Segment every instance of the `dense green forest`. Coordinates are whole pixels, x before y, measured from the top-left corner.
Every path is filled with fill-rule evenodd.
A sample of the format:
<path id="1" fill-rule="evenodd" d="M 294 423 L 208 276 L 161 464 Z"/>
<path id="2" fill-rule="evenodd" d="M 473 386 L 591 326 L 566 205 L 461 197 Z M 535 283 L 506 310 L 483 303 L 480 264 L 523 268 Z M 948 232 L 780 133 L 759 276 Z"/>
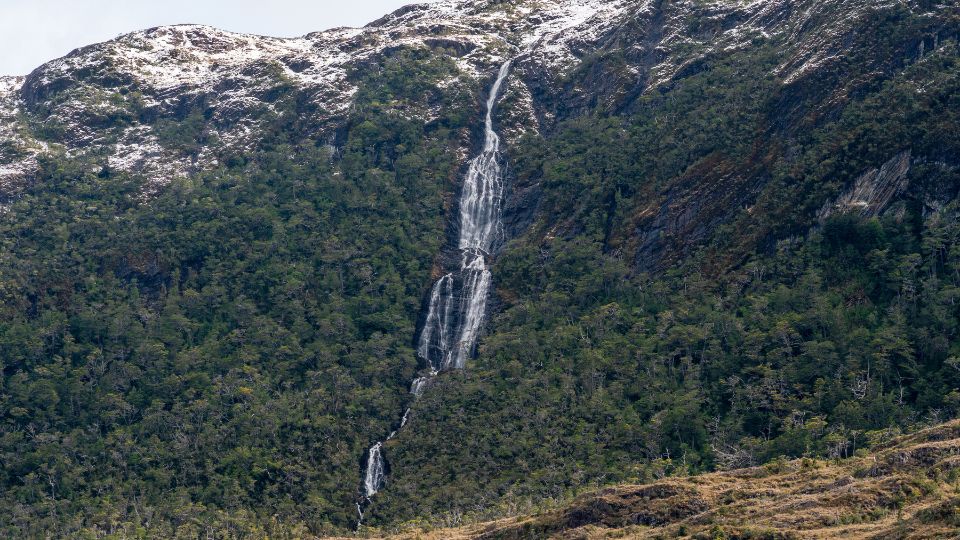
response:
<path id="1" fill-rule="evenodd" d="M 0 217 L 0 364 L 3 370 L 0 443 L 0 535 L 19 537 L 119 531 L 151 537 L 200 536 L 211 530 L 276 534 L 331 531 L 353 523 L 362 456 L 371 442 L 396 425 L 409 399 L 408 387 L 418 367 L 411 343 L 423 291 L 444 238 L 444 195 L 457 168 L 451 142 L 473 100 L 445 104 L 449 115 L 429 125 L 384 113 L 384 103 L 434 99 L 431 82 L 451 68 L 447 59 L 415 51 L 394 56 L 374 75 L 354 74 L 365 86 L 344 145 L 336 157 L 325 145 L 304 138 L 295 94 L 278 98 L 272 132 L 252 154 L 223 156 L 224 167 L 175 182 L 145 203 L 142 180 L 64 157 L 46 160 L 39 180 Z M 202 129 L 176 129 L 184 149 L 194 147 Z M 187 117 L 202 122 L 203 110 Z"/>
<path id="2" fill-rule="evenodd" d="M 759 464 L 783 456 L 846 457 L 902 430 L 960 415 L 960 57 L 955 41 L 930 54 L 878 71 L 870 58 L 850 58 L 849 69 L 786 90 L 773 69 L 779 62 L 777 43 L 757 44 L 634 100 L 563 117 L 543 132 L 526 134 L 508 149 L 511 187 L 537 194 L 531 225 L 507 240 L 493 259 L 495 305 L 476 360 L 464 372 L 444 373 L 418 401 L 407 392 L 419 366 L 413 348 L 417 320 L 444 247 L 462 165 L 457 150 L 476 131 L 485 89 L 471 83 L 437 87 L 456 67 L 449 51 L 399 48 L 351 74 L 360 89 L 338 146 L 309 136 L 304 101 L 280 80 L 259 147 L 222 155 L 215 169 L 177 179 L 148 198 L 144 179 L 110 170 L 97 160 L 47 156 L 37 179 L 0 213 L 0 528 L 5 537 L 205 537 L 297 537 L 348 532 L 354 525 L 364 453 L 413 407 L 408 427 L 385 445 L 391 476 L 368 510 L 368 526 L 390 528 L 411 521 L 452 524 L 543 504 L 594 485 Z M 909 189 L 876 217 L 842 212 L 820 221 L 816 213 L 861 175 L 910 150 Z M 200 107 L 155 127 L 159 136 L 188 154 L 198 152 L 207 111 Z M 696 233 L 645 237 L 652 208 L 674 204 L 698 208 Z M 910 20 L 878 17 L 868 35 L 900 44 Z M 577 82 L 618 63 L 616 55 L 596 55 L 568 78 Z M 841 100 L 824 104 L 827 87 L 841 79 L 866 81 Z M 502 117 L 523 104 L 507 89 Z M 442 113 L 426 122 L 416 113 L 427 104 Z"/>

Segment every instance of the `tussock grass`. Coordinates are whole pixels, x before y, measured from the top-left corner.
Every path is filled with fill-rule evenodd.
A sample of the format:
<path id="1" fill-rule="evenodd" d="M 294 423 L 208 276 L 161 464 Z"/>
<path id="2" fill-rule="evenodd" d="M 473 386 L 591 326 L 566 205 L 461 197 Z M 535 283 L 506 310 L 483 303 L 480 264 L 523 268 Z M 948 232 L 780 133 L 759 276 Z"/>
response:
<path id="1" fill-rule="evenodd" d="M 613 486 L 580 497 L 564 507 L 534 516 L 507 519 L 455 529 L 409 532 L 392 538 L 400 540 L 510 540 L 555 538 L 585 540 L 615 538 L 646 539 L 745 540 L 836 539 L 960 539 L 960 420 L 894 439 L 867 455 L 840 461 L 805 459 L 792 461 L 780 460 L 765 466 L 684 478 L 668 478 L 651 484 Z"/>

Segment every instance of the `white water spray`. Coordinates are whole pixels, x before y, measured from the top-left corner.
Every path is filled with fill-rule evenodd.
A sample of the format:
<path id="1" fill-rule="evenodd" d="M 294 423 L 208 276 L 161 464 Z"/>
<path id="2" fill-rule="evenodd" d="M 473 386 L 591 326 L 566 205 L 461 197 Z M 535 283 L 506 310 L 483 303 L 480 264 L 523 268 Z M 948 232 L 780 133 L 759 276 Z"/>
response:
<path id="1" fill-rule="evenodd" d="M 487 100 L 484 127 L 484 144 L 481 152 L 471 161 L 462 189 L 459 206 L 459 230 L 458 247 L 461 251 L 461 266 L 459 272 L 445 275 L 433 286 L 425 322 L 418 343 L 418 354 L 435 371 L 464 368 L 467 360 L 472 356 L 485 314 L 488 294 L 492 279 L 486 258 L 493 246 L 496 234 L 500 227 L 501 211 L 504 188 L 503 174 L 501 168 L 500 139 L 493 126 L 493 113 L 503 84 L 510 71 L 511 61 L 502 64 Z M 458 284 L 459 295 L 454 294 Z"/>
<path id="2" fill-rule="evenodd" d="M 368 499 L 377 493 L 382 486 L 385 475 L 385 466 L 381 450 L 383 444 L 379 442 L 369 449 L 364 484 L 365 495 Z"/>

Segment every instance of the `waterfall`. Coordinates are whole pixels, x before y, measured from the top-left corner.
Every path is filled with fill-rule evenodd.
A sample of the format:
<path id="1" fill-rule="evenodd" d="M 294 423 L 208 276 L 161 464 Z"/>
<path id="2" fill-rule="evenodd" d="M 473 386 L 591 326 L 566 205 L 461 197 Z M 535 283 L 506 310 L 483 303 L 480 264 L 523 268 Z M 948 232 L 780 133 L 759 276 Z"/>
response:
<path id="1" fill-rule="evenodd" d="M 432 288 L 427 317 L 419 340 L 417 352 L 419 357 L 429 362 L 431 371 L 435 373 L 444 367 L 442 362 L 434 363 L 431 359 L 444 357 L 450 348 L 451 331 L 451 320 L 454 302 L 453 292 L 454 282 L 454 277 L 452 273 L 444 276 L 437 281 Z M 419 378 L 413 383 L 424 382 L 424 378 Z"/>
<path id="2" fill-rule="evenodd" d="M 457 245 L 462 254 L 459 272 L 447 274 L 437 281 L 432 289 L 426 318 L 418 343 L 418 356 L 427 362 L 433 372 L 464 368 L 467 360 L 472 356 L 485 314 L 487 297 L 492 280 L 486 258 L 493 246 L 496 234 L 500 227 L 501 209 L 504 187 L 501 165 L 500 138 L 494 129 L 493 114 L 502 86 L 510 71 L 511 61 L 507 61 L 501 67 L 487 99 L 484 126 L 484 142 L 482 150 L 470 163 L 463 185 L 459 205 L 459 236 Z"/>
<path id="3" fill-rule="evenodd" d="M 356 503 L 356 509 L 358 514 L 357 529 L 359 530 L 362 525 L 364 517 L 364 508 L 369 503 L 371 498 L 382 488 L 385 476 L 385 464 L 382 453 L 382 443 L 378 442 L 368 450 L 363 484 L 364 498 Z M 390 440 L 397 432 L 393 432 L 387 440 Z"/>
<path id="4" fill-rule="evenodd" d="M 472 354 L 485 313 L 487 295 L 492 279 L 492 275 L 486 265 L 485 255 L 478 251 L 465 256 L 465 260 L 470 259 L 469 263 L 465 262 L 463 287 L 460 298 L 461 310 L 459 325 L 457 332 L 458 337 L 455 348 L 449 352 L 444 368 L 463 369 L 467 360 Z"/>
<path id="5" fill-rule="evenodd" d="M 430 376 L 419 377 L 414 380 L 411 386 L 410 393 L 416 397 L 420 397 L 423 393 L 428 383 L 437 372 L 431 372 Z"/>
<path id="6" fill-rule="evenodd" d="M 487 299 L 493 276 L 488 268 L 487 257 L 494 245 L 495 237 L 501 226 L 501 207 L 504 189 L 499 136 L 494 130 L 493 115 L 502 86 L 509 73 L 512 61 L 507 61 L 501 67 L 487 99 L 484 127 L 484 142 L 482 150 L 470 163 L 463 185 L 459 205 L 459 235 L 457 246 L 461 253 L 460 270 L 443 275 L 432 287 L 424 323 L 417 344 L 417 356 L 427 363 L 428 373 L 413 380 L 410 391 L 416 399 L 421 396 L 431 380 L 444 370 L 463 369 L 474 351 L 486 312 Z M 357 506 L 360 521 L 358 527 L 362 524 L 364 504 L 383 487 L 385 468 L 381 441 L 369 449 L 363 487 L 365 495 L 364 503 Z M 403 415 L 399 430 L 407 424 L 410 408 Z M 387 438 L 392 440 L 396 430 Z"/>
<path id="7" fill-rule="evenodd" d="M 384 462 L 381 450 L 383 444 L 379 442 L 369 449 L 364 482 L 365 497 L 368 499 L 377 493 L 382 486 L 385 475 L 385 471 Z"/>

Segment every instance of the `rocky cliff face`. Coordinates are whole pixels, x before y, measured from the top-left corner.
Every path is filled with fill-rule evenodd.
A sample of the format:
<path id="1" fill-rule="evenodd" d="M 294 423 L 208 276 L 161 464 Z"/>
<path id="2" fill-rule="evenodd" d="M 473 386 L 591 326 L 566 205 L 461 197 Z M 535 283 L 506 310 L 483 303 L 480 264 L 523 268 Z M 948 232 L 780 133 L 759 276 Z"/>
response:
<path id="1" fill-rule="evenodd" d="M 839 213 L 854 213 L 863 217 L 874 217 L 880 214 L 896 196 L 902 194 L 908 186 L 908 175 L 911 165 L 911 152 L 907 150 L 897 155 L 877 169 L 873 169 L 865 173 L 856 179 L 851 189 L 843 194 L 836 202 L 826 205 L 818 214 L 818 218 L 823 221 L 830 217 Z"/>

